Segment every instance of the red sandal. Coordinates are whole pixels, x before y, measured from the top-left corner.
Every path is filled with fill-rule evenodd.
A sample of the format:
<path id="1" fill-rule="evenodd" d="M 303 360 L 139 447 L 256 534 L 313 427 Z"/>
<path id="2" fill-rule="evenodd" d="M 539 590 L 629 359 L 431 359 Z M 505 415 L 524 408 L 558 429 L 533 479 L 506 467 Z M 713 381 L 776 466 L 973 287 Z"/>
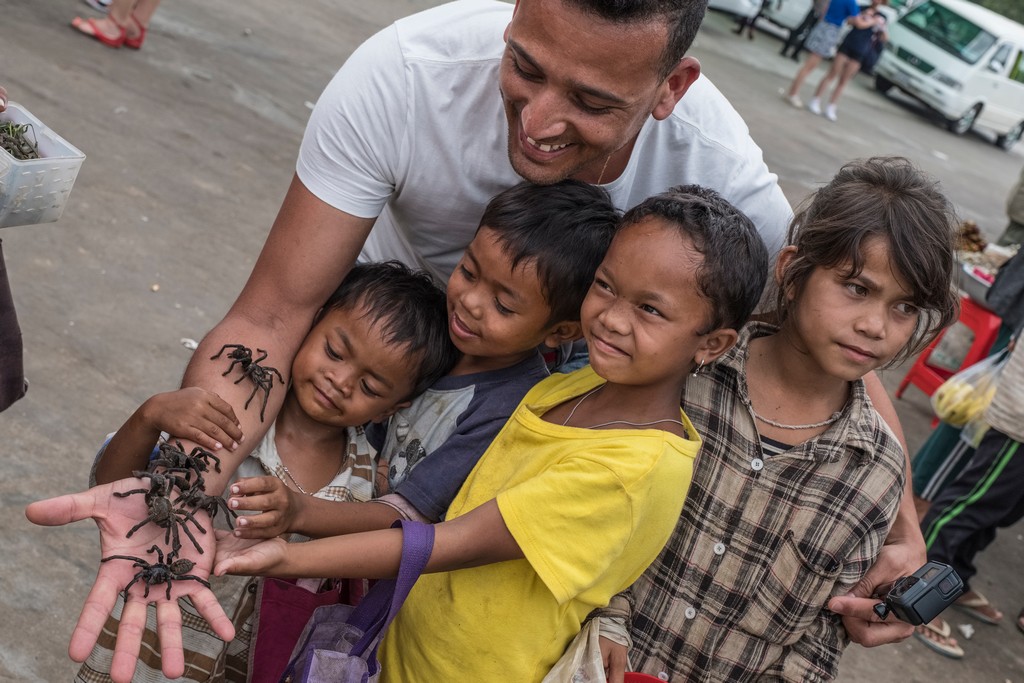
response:
<path id="1" fill-rule="evenodd" d="M 97 25 L 97 20 L 92 18 L 86 19 L 80 17 L 76 17 L 71 21 L 71 26 L 77 31 L 83 35 L 94 39 L 111 48 L 119 48 L 126 43 L 126 28 L 120 25 L 112 18 L 110 18 L 111 22 L 119 29 L 119 34 L 112 38 L 101 32 Z M 89 27 L 86 31 L 84 27 Z"/>
<path id="2" fill-rule="evenodd" d="M 146 36 L 147 28 L 132 14 L 130 19 L 140 31 L 139 35 L 132 38 L 126 36 L 124 42 L 124 46 L 131 49 L 140 49 Z"/>

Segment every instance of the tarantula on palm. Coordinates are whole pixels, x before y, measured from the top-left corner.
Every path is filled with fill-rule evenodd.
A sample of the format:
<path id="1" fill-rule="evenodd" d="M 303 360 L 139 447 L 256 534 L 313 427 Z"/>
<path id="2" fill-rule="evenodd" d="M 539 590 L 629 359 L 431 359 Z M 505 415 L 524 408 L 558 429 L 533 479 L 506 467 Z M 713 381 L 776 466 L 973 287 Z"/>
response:
<path id="1" fill-rule="evenodd" d="M 145 584 L 144 598 L 148 598 L 150 587 L 155 585 L 166 584 L 166 598 L 170 601 L 172 581 L 181 580 L 194 580 L 209 588 L 209 582 L 197 576 L 188 573 L 194 568 L 195 562 L 185 558 L 176 558 L 177 550 L 173 550 L 167 555 L 165 563 L 164 553 L 157 545 L 153 545 L 148 552 L 157 554 L 157 562 L 151 563 L 142 558 L 124 555 L 114 555 L 102 558 L 101 562 L 117 559 L 133 561 L 133 566 L 140 569 L 124 589 L 125 596 L 133 585 L 140 580 Z"/>
<path id="2" fill-rule="evenodd" d="M 254 359 L 250 349 L 240 344 L 225 344 L 210 360 L 218 359 L 227 349 L 232 349 L 227 356 L 232 361 L 222 376 L 228 375 L 237 364 L 241 367 L 242 376 L 233 383 L 238 384 L 248 376 L 254 384 L 253 390 L 245 403 L 246 410 L 258 391 L 263 388 L 264 393 L 260 413 L 260 421 L 264 422 L 264 414 L 275 374 L 280 383 L 284 385 L 283 375 L 275 368 L 259 364 L 269 356 L 263 349 L 255 349 L 260 356 Z"/>
<path id="3" fill-rule="evenodd" d="M 194 516 L 194 510 L 187 509 L 184 505 L 175 507 L 175 502 L 170 497 L 175 487 L 182 488 L 182 478 L 162 472 L 148 472 L 136 471 L 134 476 L 150 479 L 150 487 L 135 489 L 113 494 L 119 498 L 140 493 L 144 494 L 148 510 L 147 516 L 127 532 L 126 538 L 130 538 L 133 534 L 147 524 L 151 522 L 165 530 L 165 544 L 171 544 L 172 552 L 177 553 L 181 547 L 179 528 L 183 530 L 200 554 L 205 552 L 187 525 L 190 520 L 201 533 L 205 534 L 206 530 Z M 191 492 L 195 488 L 190 486 L 186 490 Z M 180 500 L 185 496 L 178 496 Z"/>

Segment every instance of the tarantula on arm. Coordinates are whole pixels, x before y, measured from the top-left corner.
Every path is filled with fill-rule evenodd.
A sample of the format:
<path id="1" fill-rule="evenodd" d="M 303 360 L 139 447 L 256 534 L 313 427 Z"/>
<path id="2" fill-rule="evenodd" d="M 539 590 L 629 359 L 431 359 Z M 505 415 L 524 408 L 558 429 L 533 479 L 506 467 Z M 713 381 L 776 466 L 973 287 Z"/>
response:
<path id="1" fill-rule="evenodd" d="M 194 580 L 209 588 L 209 582 L 197 576 L 188 573 L 194 568 L 195 563 L 185 558 L 176 558 L 177 550 L 173 550 L 167 555 L 165 563 L 164 553 L 157 545 L 153 545 L 148 552 L 157 554 L 157 562 L 151 563 L 142 558 L 124 555 L 114 555 L 102 558 L 100 562 L 105 562 L 115 559 L 120 559 L 133 561 L 133 566 L 141 569 L 123 590 L 126 595 L 131 587 L 140 580 L 144 582 L 145 586 L 144 597 L 148 598 L 151 586 L 162 584 L 166 584 L 166 597 L 170 601 L 171 593 L 171 582 L 177 580 Z"/>
<path id="2" fill-rule="evenodd" d="M 269 355 L 262 349 L 257 348 L 257 353 L 263 354 L 254 359 L 250 349 L 240 344 L 225 344 L 210 360 L 218 359 L 227 349 L 232 349 L 227 356 L 232 361 L 222 376 L 228 375 L 236 365 L 240 366 L 243 375 L 233 383 L 238 384 L 246 377 L 250 378 L 254 384 L 253 390 L 245 403 L 246 410 L 258 391 L 263 388 L 264 393 L 260 413 L 260 421 L 264 422 L 264 414 L 275 374 L 280 383 L 285 384 L 282 375 L 276 368 L 259 365 Z"/>

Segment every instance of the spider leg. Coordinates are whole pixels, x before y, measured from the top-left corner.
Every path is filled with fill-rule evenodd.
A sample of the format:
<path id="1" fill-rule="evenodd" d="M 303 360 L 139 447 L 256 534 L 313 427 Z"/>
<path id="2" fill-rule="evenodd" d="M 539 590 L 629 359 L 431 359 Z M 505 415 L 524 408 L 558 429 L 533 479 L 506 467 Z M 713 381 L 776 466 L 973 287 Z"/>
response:
<path id="1" fill-rule="evenodd" d="M 134 585 L 142 576 L 144 572 L 140 570 L 124 589 L 126 599 L 127 599 L 128 593 L 132 585 Z"/>
<path id="2" fill-rule="evenodd" d="M 191 521 L 201 533 L 207 533 L 205 528 L 195 519 L 193 511 L 182 509 L 175 510 L 176 515 L 180 515 L 184 517 L 184 521 L 180 522 L 182 526 L 185 527 L 187 521 Z"/>
<path id="3" fill-rule="evenodd" d="M 135 532 L 153 520 L 152 514 L 144 519 L 127 532 L 126 538 L 130 538 Z"/>
<path id="4" fill-rule="evenodd" d="M 173 537 L 173 542 L 171 545 L 171 554 L 177 554 L 180 550 L 182 546 L 176 523 L 174 519 L 172 519 L 170 525 L 173 530 L 171 534 Z"/>
<path id="5" fill-rule="evenodd" d="M 194 545 L 196 549 L 200 554 L 205 554 L 203 549 L 185 523 L 181 523 L 181 527 L 185 532 Z M 205 535 L 206 531 L 201 529 Z"/>
<path id="6" fill-rule="evenodd" d="M 149 493 L 149 489 L 144 489 L 140 488 L 122 492 L 115 492 L 113 495 L 117 497 L 127 497 L 134 494 L 141 493 Z"/>
<path id="7" fill-rule="evenodd" d="M 130 560 L 136 563 L 146 563 L 143 559 L 138 557 L 122 555 L 113 555 L 101 559 L 101 562 L 105 562 L 109 560 L 118 559 Z"/>
<path id="8" fill-rule="evenodd" d="M 200 583 L 209 589 L 211 584 L 207 581 L 197 576 L 189 574 L 179 575 L 175 576 L 175 580 L 194 580 Z"/>
<path id="9" fill-rule="evenodd" d="M 258 383 L 255 383 L 253 390 L 249 397 L 244 405 L 245 409 L 248 409 L 251 401 L 256 394 L 260 387 Z M 262 422 L 262 415 L 261 420 Z"/>

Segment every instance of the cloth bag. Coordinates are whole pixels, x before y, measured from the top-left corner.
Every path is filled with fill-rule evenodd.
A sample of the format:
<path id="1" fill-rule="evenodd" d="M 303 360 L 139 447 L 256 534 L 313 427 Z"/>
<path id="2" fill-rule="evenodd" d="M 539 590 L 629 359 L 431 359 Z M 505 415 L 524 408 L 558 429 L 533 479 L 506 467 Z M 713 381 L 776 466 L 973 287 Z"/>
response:
<path id="1" fill-rule="evenodd" d="M 541 683 L 607 683 L 599 644 L 600 626 L 600 617 L 595 617 L 586 622 L 580 631 L 567 648 L 565 652 L 543 679 Z"/>
<path id="2" fill-rule="evenodd" d="M 955 427 L 961 427 L 979 417 L 991 402 L 995 394 L 1000 374 L 1009 354 L 1004 351 L 992 355 L 956 373 L 942 384 L 931 397 L 931 405 L 938 418 Z"/>
<path id="3" fill-rule="evenodd" d="M 357 607 L 339 604 L 318 607 L 304 629 L 281 678 L 281 683 L 373 683 L 379 680 L 380 668 L 377 652 L 381 639 L 425 567 L 433 549 L 434 525 L 402 519 L 393 526 L 401 525 L 403 532 L 402 556 L 397 578 L 377 581 Z"/>
<path id="4" fill-rule="evenodd" d="M 268 577 L 259 581 L 256 596 L 255 634 L 249 652 L 248 683 L 276 683 L 288 664 L 293 650 L 314 611 L 321 606 L 341 604 L 343 598 L 337 585 L 324 590 L 312 591 L 298 584 L 295 580 Z"/>

